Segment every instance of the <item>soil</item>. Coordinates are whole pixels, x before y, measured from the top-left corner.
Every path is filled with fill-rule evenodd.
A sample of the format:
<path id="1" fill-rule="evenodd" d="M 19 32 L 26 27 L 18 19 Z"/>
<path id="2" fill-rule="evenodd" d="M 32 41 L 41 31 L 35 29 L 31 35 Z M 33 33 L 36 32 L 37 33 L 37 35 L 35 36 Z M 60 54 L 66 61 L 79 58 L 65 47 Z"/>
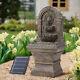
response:
<path id="1" fill-rule="evenodd" d="M 72 66 L 72 63 L 70 59 L 70 53 L 66 53 L 68 54 L 62 54 L 61 59 L 61 64 L 64 74 L 60 76 L 54 78 L 48 77 L 32 76 L 31 73 L 31 71 L 34 66 L 34 59 L 31 55 L 28 67 L 25 75 L 9 74 L 11 73 L 9 73 L 13 62 L 14 61 L 10 61 L 5 63 L 1 65 L 0 66 L 0 80 L 65 80 L 65 78 L 69 75 L 70 71 L 70 66 Z"/>

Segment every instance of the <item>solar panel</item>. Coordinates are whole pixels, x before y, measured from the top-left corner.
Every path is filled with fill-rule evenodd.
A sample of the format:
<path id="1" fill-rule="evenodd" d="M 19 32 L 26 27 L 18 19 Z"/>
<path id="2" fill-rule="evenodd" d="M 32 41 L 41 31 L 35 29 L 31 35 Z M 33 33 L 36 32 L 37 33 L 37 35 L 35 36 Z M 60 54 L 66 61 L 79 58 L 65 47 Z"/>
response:
<path id="1" fill-rule="evenodd" d="M 25 74 L 26 70 L 28 66 L 29 61 L 29 57 L 16 57 L 14 61 L 13 62 L 10 72 L 10 73 L 15 74 Z"/>

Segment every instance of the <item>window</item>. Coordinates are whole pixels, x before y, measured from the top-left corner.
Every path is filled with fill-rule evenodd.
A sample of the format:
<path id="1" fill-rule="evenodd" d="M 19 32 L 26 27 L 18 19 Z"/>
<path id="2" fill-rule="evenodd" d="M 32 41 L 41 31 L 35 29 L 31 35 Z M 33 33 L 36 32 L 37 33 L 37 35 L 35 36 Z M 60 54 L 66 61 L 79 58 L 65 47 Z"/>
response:
<path id="1" fill-rule="evenodd" d="M 61 10 L 68 10 L 68 0 L 49 0 L 50 5 L 54 7 L 56 7 Z"/>
<path id="2" fill-rule="evenodd" d="M 60 0 L 60 7 L 66 7 L 66 0 Z"/>

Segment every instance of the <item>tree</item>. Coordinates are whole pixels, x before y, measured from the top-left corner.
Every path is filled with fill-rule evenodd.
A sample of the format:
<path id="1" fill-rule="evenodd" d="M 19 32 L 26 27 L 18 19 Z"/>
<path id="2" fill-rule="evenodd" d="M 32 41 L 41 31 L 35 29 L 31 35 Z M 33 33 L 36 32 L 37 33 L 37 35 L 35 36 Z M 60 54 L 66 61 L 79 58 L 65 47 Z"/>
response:
<path id="1" fill-rule="evenodd" d="M 12 18 L 19 19 L 18 12 L 20 8 L 20 1 L 18 0 L 0 0 L 0 6 L 1 10 L 0 8 L 0 14 L 1 22 L 4 22 L 6 18 Z"/>

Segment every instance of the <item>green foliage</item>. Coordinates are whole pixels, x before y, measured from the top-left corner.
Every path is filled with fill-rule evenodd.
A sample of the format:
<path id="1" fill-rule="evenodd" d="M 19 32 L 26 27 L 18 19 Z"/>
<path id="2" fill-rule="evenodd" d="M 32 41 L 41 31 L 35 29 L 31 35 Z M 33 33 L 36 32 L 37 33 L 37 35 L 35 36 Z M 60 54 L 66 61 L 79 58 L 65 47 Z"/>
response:
<path id="1" fill-rule="evenodd" d="M 78 36 L 76 34 L 72 34 L 68 33 L 65 32 L 64 34 L 65 46 L 64 50 L 65 54 L 67 52 L 69 52 L 76 48 L 76 45 L 75 44 L 78 39 Z M 68 45 L 67 41 L 70 42 Z"/>
<path id="2" fill-rule="evenodd" d="M 1 12 L 0 17 L 2 20 L 2 22 L 4 22 L 6 18 L 13 18 L 18 19 L 19 18 L 18 13 L 18 12 L 20 8 L 20 1 L 18 0 L 4 0 L 0 1 L 1 2 L 0 7 L 1 5 L 0 14 Z"/>
<path id="3" fill-rule="evenodd" d="M 20 21 L 13 19 L 9 19 L 11 20 L 6 20 L 5 23 L 4 23 L 0 25 L 0 29 L 5 30 L 15 31 L 26 30 L 36 30 L 36 25 L 35 21 L 26 21 L 24 20 Z"/>
<path id="4" fill-rule="evenodd" d="M 76 17 L 71 17 L 70 21 L 69 19 L 68 21 L 65 17 L 64 20 L 64 28 L 66 32 L 68 32 L 70 28 L 71 29 L 73 27 L 79 27 L 80 30 L 80 20 Z"/>
<path id="5" fill-rule="evenodd" d="M 0 64 L 4 63 L 5 62 L 13 59 L 17 56 L 30 56 L 31 54 L 31 52 L 27 49 L 26 45 L 27 47 L 29 43 L 34 41 L 37 37 L 37 35 L 35 31 L 23 31 L 19 33 L 15 36 L 16 35 L 12 35 L 5 33 L 0 34 Z"/>
<path id="6" fill-rule="evenodd" d="M 70 29 L 73 27 L 74 27 L 74 25 L 71 20 L 69 20 L 65 18 L 64 19 L 64 29 L 67 33 L 69 30 Z"/>
<path id="7" fill-rule="evenodd" d="M 74 74 L 75 80 L 80 80 L 80 69 L 78 67 L 77 70 L 75 70 Z"/>
<path id="8" fill-rule="evenodd" d="M 66 43 L 68 39 L 67 47 L 66 45 L 65 49 L 69 50 L 70 50 L 71 46 L 74 46 L 71 51 L 70 54 L 70 58 L 73 63 L 71 69 L 71 74 L 73 75 L 72 78 L 68 79 L 69 80 L 80 80 L 80 31 L 79 27 L 72 27 L 74 28 L 70 29 L 68 35 L 66 35 L 65 41 Z M 79 26 L 78 24 L 80 23 L 73 23 Z M 75 21 L 74 20 L 74 22 L 75 22 Z M 78 22 L 78 21 L 77 20 L 77 22 Z M 70 41 L 70 42 L 69 43 L 69 41 Z M 69 49 L 67 49 L 67 48 L 68 48 Z"/>
<path id="9" fill-rule="evenodd" d="M 79 27 L 80 30 L 80 20 L 76 17 L 72 17 L 72 23 L 74 26 L 75 27 Z"/>
<path id="10" fill-rule="evenodd" d="M 19 12 L 19 17 L 22 18 L 31 19 L 35 19 L 35 12 L 29 11 L 19 11 L 18 14 Z"/>
<path id="11" fill-rule="evenodd" d="M 7 22 L 0 25 L 1 30 L 2 29 L 9 30 L 19 30 L 20 27 L 21 29 L 21 24 L 16 20 L 12 19 L 8 21 Z"/>
<path id="12" fill-rule="evenodd" d="M 9 35 L 6 37 L 4 42 L 1 42 L 1 40 L 0 40 L 0 64 L 4 62 L 13 59 L 12 53 L 11 50 L 7 47 L 7 44 L 9 43 L 8 41 L 7 38 L 9 38 L 10 41 L 12 41 L 11 38 L 9 38 L 11 36 Z M 1 37 L 1 36 L 0 37 Z M 0 38 L 1 39 L 1 38 Z"/>
<path id="13" fill-rule="evenodd" d="M 37 26 L 35 21 L 29 21 L 24 24 L 25 25 L 23 29 L 24 30 L 37 30 Z"/>

